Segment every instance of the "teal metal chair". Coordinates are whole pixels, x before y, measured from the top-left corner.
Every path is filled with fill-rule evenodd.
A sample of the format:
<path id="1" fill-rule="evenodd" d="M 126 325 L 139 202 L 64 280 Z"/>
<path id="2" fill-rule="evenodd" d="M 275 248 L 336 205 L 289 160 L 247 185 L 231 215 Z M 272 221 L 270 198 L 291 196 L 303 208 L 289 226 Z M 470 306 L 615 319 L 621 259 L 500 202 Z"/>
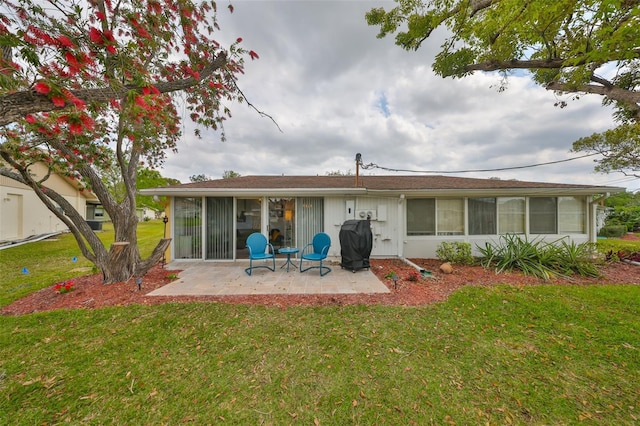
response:
<path id="1" fill-rule="evenodd" d="M 252 269 L 265 268 L 275 272 L 275 252 L 273 247 L 262 233 L 253 233 L 247 237 L 246 244 L 249 254 L 250 266 L 244 270 L 248 275 L 252 275 Z M 272 261 L 272 268 L 267 264 L 257 266 L 253 266 L 253 262 L 254 260 L 267 262 L 270 258 Z M 269 251 L 266 249 L 269 248 Z"/>
<path id="2" fill-rule="evenodd" d="M 330 267 L 323 266 L 323 262 L 327 257 L 329 249 L 331 245 L 331 240 L 328 234 L 324 233 L 317 233 L 313 238 L 311 243 L 307 244 L 302 250 L 300 260 L 300 267 L 299 269 L 301 273 L 313 268 L 319 268 L 320 276 L 323 276 L 332 271 Z M 311 262 L 319 262 L 319 266 L 309 266 L 303 269 L 303 261 Z"/>

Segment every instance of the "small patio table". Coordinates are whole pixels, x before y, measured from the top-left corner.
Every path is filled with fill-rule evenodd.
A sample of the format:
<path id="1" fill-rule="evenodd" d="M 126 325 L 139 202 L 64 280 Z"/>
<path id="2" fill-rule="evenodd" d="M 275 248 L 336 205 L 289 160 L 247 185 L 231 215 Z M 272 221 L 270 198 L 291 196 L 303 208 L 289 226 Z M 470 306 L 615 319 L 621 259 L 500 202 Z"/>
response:
<path id="1" fill-rule="evenodd" d="M 291 261 L 291 255 L 299 252 L 299 249 L 294 247 L 286 247 L 278 249 L 280 254 L 285 254 L 287 257 L 285 264 L 282 265 L 281 268 L 287 267 L 286 271 L 289 272 L 289 266 L 294 266 L 292 267 L 297 268 L 297 266 L 292 262 Z"/>

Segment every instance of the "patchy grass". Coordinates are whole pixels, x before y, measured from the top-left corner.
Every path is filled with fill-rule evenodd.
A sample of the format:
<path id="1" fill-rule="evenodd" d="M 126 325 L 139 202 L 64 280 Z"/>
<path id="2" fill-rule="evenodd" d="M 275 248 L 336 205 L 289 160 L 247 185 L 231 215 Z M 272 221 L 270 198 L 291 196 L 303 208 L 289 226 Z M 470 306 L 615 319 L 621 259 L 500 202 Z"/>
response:
<path id="1" fill-rule="evenodd" d="M 177 304 L 53 312 L 2 318 L 0 356 L 0 424 L 50 424 L 68 422 L 75 424 L 212 424 L 494 424 L 637 424 L 640 420 L 640 351 L 637 332 L 640 327 L 640 286 L 539 286 L 523 287 L 499 286 L 487 288 L 468 287 L 455 294 L 445 303 L 415 308 L 372 306 L 275 308 L 207 303 Z"/>
<path id="2" fill-rule="evenodd" d="M 6 305 L 26 295 L 61 281 L 96 272 L 91 263 L 82 256 L 75 240 L 69 232 L 50 239 L 9 248 L 0 251 L 0 306 Z M 163 236 L 163 223 L 159 220 L 138 223 L 138 235 L 140 251 L 143 257 L 150 255 L 155 246 Z M 114 236 L 112 223 L 104 223 L 103 231 L 96 233 L 107 246 L 113 242 Z"/>

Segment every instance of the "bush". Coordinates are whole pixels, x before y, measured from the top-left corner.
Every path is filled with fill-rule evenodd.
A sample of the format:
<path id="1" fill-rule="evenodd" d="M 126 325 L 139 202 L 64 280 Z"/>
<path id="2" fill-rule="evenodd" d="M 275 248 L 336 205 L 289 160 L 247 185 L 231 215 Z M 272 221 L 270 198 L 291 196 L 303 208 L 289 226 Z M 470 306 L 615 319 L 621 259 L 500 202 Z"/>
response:
<path id="1" fill-rule="evenodd" d="M 607 225 L 602 228 L 599 233 L 599 236 L 603 236 L 609 238 L 618 238 L 626 234 L 627 230 L 627 225 Z"/>
<path id="2" fill-rule="evenodd" d="M 632 232 L 640 229 L 640 206 L 636 205 L 632 205 L 630 206 L 615 206 L 613 211 L 608 216 L 606 220 L 606 227 L 611 226 L 625 226 L 625 232 Z"/>
<path id="3" fill-rule="evenodd" d="M 611 239 L 605 240 L 598 240 L 596 244 L 598 252 L 606 256 L 607 260 L 620 261 L 619 253 L 624 253 L 630 255 L 640 253 L 640 242 L 636 241 L 630 241 Z"/>
<path id="4" fill-rule="evenodd" d="M 471 253 L 471 244 L 466 242 L 443 242 L 437 247 L 436 254 L 439 260 L 456 264 L 462 264 L 471 265 L 475 263 L 475 261 Z"/>
<path id="5" fill-rule="evenodd" d="M 597 267 L 592 257 L 594 247 L 590 243 L 577 244 L 559 240 L 551 242 L 547 242 L 540 240 L 535 240 L 530 241 L 525 237 L 513 234 L 507 234 L 500 237 L 500 244 L 485 243 L 485 248 L 477 247 L 483 256 L 481 263 L 484 267 L 495 266 L 498 272 L 507 271 L 518 269 L 526 275 L 531 275 L 545 279 L 549 279 L 555 275 L 570 275 L 574 273 L 586 276 L 598 276 Z"/>

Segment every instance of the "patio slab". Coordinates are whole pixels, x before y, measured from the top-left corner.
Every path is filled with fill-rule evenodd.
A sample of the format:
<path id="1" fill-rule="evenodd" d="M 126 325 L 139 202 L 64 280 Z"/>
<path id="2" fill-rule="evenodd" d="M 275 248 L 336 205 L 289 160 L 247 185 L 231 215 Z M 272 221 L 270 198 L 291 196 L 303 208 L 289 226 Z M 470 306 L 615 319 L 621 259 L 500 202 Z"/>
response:
<path id="1" fill-rule="evenodd" d="M 280 268 L 285 259 L 277 259 L 275 273 L 265 268 L 254 269 L 250 277 L 244 271 L 249 263 L 183 262 L 177 261 L 166 265 L 166 270 L 181 270 L 176 281 L 150 292 L 148 296 L 184 296 L 211 295 L 215 296 L 238 295 L 313 294 L 326 294 L 387 293 L 391 291 L 369 270 L 353 271 L 342 269 L 338 263 L 328 263 L 333 271 L 321 277 L 317 268 L 301 273 L 292 267 L 289 272 Z"/>

